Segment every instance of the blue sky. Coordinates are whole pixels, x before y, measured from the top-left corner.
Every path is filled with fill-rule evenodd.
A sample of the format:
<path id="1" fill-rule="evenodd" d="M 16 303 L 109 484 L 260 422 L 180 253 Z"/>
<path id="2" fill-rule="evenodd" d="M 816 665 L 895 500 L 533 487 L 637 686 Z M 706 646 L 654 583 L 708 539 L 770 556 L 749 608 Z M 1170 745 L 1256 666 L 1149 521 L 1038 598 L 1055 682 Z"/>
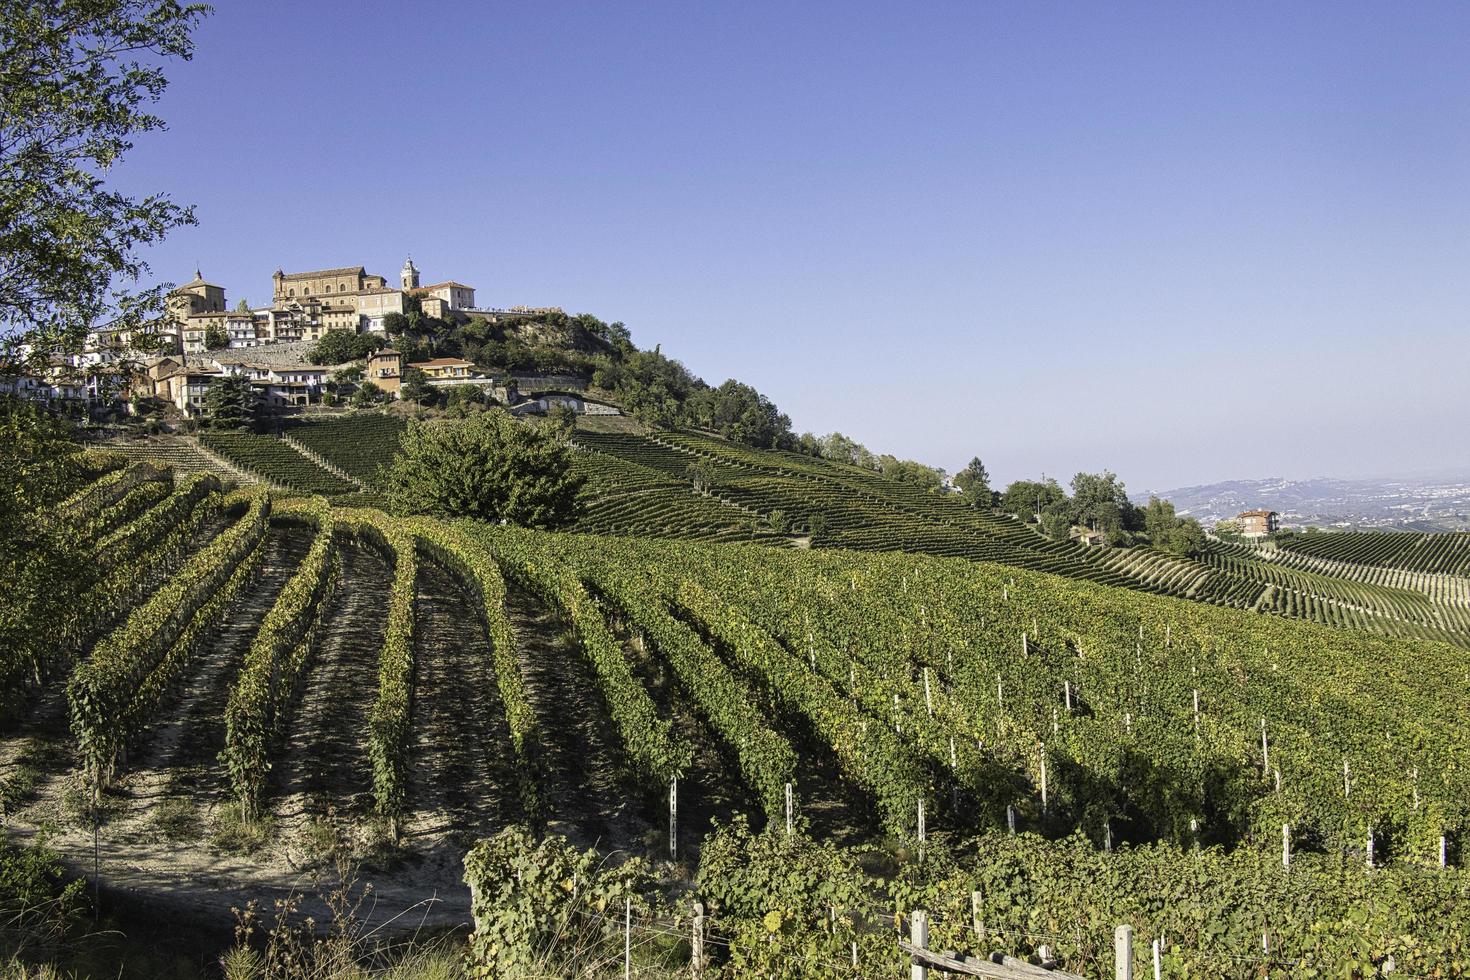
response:
<path id="1" fill-rule="evenodd" d="M 427 278 L 473 283 L 481 303 L 554 305 L 628 323 L 639 346 L 659 345 L 713 384 L 734 376 L 769 394 L 803 431 L 842 431 L 874 447 L 956 470 L 978 453 L 998 480 L 1111 467 L 1135 490 L 1259 476 L 1349 476 L 1440 471 L 1466 465 L 1470 347 L 1470 4 L 677 3 L 221 2 L 160 106 L 171 130 L 143 137 L 116 179 L 129 190 L 163 190 L 198 207 L 199 227 L 179 231 L 149 256 L 158 277 L 182 282 L 198 264 L 235 299 L 266 300 L 272 271 L 362 264 L 392 279 L 409 251 Z"/>

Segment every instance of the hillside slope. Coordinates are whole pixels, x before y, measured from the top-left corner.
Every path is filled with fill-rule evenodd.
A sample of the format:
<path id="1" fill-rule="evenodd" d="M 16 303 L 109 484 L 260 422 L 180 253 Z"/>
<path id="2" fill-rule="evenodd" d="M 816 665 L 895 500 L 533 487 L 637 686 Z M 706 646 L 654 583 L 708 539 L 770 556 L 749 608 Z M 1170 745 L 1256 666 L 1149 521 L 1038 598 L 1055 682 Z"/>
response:
<path id="1" fill-rule="evenodd" d="M 1092 548 L 1042 537 L 1031 525 L 861 468 L 792 452 L 756 449 L 697 431 L 652 429 L 630 421 L 615 427 L 583 419 L 572 435 L 577 470 L 586 480 L 583 511 L 570 530 L 621 536 L 760 543 L 876 552 L 895 551 L 985 561 L 1220 606 L 1269 613 L 1402 638 L 1436 640 L 1470 647 L 1470 580 L 1450 572 L 1466 568 L 1465 535 L 1414 548 L 1412 535 L 1321 535 L 1273 551 L 1214 543 L 1195 559 L 1142 548 Z M 379 413 L 358 413 L 291 426 L 284 441 L 264 436 L 209 437 L 210 449 L 246 470 L 264 474 L 275 484 L 371 503 L 379 467 L 393 458 L 406 421 Z M 1339 559 L 1338 540 L 1354 546 Z"/>

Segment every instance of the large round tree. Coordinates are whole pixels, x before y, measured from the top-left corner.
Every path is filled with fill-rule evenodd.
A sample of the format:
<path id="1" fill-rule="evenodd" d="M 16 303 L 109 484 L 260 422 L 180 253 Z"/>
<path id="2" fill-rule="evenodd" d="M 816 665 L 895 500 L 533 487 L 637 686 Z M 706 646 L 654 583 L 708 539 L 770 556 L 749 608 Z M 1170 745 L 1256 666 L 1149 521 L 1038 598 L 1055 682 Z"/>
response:
<path id="1" fill-rule="evenodd" d="M 385 471 L 385 484 L 391 507 L 396 513 L 471 518 L 537 528 L 553 528 L 563 526 L 575 516 L 582 479 L 572 473 L 571 450 L 557 432 L 534 424 L 517 421 L 502 411 L 491 411 L 464 418 L 410 423 L 399 453 Z"/>

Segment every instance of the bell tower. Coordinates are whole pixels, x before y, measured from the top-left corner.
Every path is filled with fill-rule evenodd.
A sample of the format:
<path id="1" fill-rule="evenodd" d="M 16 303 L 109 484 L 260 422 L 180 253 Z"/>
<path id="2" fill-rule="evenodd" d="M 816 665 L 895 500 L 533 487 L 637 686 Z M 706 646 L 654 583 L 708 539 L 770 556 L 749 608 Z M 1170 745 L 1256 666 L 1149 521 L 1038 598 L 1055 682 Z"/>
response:
<path id="1" fill-rule="evenodd" d="M 419 270 L 415 266 L 410 256 L 405 262 L 401 272 L 401 288 L 405 290 L 419 288 L 420 284 Z"/>

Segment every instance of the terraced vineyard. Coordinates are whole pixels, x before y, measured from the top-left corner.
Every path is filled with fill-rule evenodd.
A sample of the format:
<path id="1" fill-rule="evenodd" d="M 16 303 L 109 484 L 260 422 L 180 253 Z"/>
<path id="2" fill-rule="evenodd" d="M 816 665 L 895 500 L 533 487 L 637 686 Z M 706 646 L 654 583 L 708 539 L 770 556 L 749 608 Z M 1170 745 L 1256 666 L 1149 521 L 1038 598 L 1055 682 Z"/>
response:
<path id="1" fill-rule="evenodd" d="M 451 896 L 437 914 L 456 922 L 468 912 L 459 863 L 473 839 L 518 822 L 662 861 L 663 875 L 687 875 L 666 856 L 697 860 L 710 817 L 783 830 L 789 818 L 797 839 L 882 846 L 898 868 L 858 904 L 820 908 L 792 929 L 845 963 L 851 942 L 859 976 L 891 975 L 906 963 L 881 923 L 923 906 L 963 940 L 976 877 L 996 878 L 987 919 L 1015 950 L 1046 943 L 1073 968 L 1093 973 L 1108 939 L 1101 895 L 1076 905 L 1079 882 L 1105 879 L 1120 893 L 1218 870 L 1195 909 L 1144 901 L 1124 912 L 1146 939 L 1168 933 L 1179 970 L 1208 975 L 1270 934 L 1273 964 L 1381 963 L 1389 944 L 1420 976 L 1457 974 L 1470 938 L 1470 882 L 1458 867 L 1470 831 L 1470 671 L 1464 650 L 1427 639 L 1410 643 L 1118 588 L 1015 566 L 892 552 L 782 549 L 748 545 L 549 533 L 427 520 L 280 496 L 263 486 L 225 493 L 211 477 L 98 464 L 92 483 L 55 508 L 51 519 L 84 523 L 137 575 L 100 577 L 66 634 L 77 636 L 13 707 L 0 757 L 33 770 L 33 785 L 7 819 L 23 835 L 65 814 L 75 772 L 109 799 L 102 835 L 107 874 L 190 903 L 286 894 L 327 822 L 395 858 L 369 866 L 386 916 L 431 893 Z M 1262 922 L 1255 895 L 1280 889 L 1303 897 L 1293 917 Z M 231 827 L 269 819 L 275 841 L 253 849 L 224 844 Z M 65 820 L 52 845 L 90 861 L 92 834 Z M 1004 871 L 971 862 L 1026 868 L 1034 893 L 1010 898 Z M 1070 922 L 1018 919 L 1012 900 Z M 867 498 L 852 475 L 852 507 L 899 509 Z M 1363 867 L 1370 864 L 1373 914 L 1350 914 L 1365 900 Z M 680 795 L 677 844 L 668 835 L 672 785 Z M 743 929 L 737 901 L 726 900 L 729 930 Z M 1280 868 L 1284 824 L 1295 863 Z"/>
<path id="2" fill-rule="evenodd" d="M 1461 576 L 1470 575 L 1470 532 L 1432 533 L 1382 532 L 1356 532 L 1352 533 L 1325 533 L 1299 536 L 1284 544 L 1284 549 L 1298 554 L 1342 562 L 1418 572 L 1446 574 Z"/>
<path id="3" fill-rule="evenodd" d="M 356 413 L 342 418 L 303 422 L 289 427 L 286 436 L 346 472 L 349 476 L 365 485 L 374 485 L 380 466 L 390 461 L 397 452 L 399 442 L 408 423 L 397 417 L 375 413 Z"/>
<path id="4" fill-rule="evenodd" d="M 244 471 L 270 482 L 293 490 L 330 496 L 355 492 L 360 489 L 357 484 L 332 473 L 283 440 L 270 436 L 239 432 L 205 432 L 199 437 L 202 444 Z"/>
<path id="5" fill-rule="evenodd" d="M 1017 520 L 962 506 L 957 500 L 884 478 L 871 471 L 792 453 L 756 450 L 696 432 L 608 432 L 576 430 L 577 470 L 586 480 L 583 512 L 574 529 L 593 534 L 791 545 L 879 552 L 897 551 L 993 562 L 1097 583 L 1409 639 L 1433 639 L 1470 647 L 1470 578 L 1454 572 L 1470 560 L 1470 535 L 1328 534 L 1301 538 L 1275 551 L 1215 543 L 1196 560 L 1142 548 L 1108 549 L 1051 541 Z M 282 486 L 339 495 L 356 489 L 343 475 L 371 489 L 380 465 L 395 453 L 405 422 L 376 412 L 292 426 L 287 436 L 315 460 L 282 441 L 252 436 L 208 436 L 208 445 L 244 469 Z"/>

